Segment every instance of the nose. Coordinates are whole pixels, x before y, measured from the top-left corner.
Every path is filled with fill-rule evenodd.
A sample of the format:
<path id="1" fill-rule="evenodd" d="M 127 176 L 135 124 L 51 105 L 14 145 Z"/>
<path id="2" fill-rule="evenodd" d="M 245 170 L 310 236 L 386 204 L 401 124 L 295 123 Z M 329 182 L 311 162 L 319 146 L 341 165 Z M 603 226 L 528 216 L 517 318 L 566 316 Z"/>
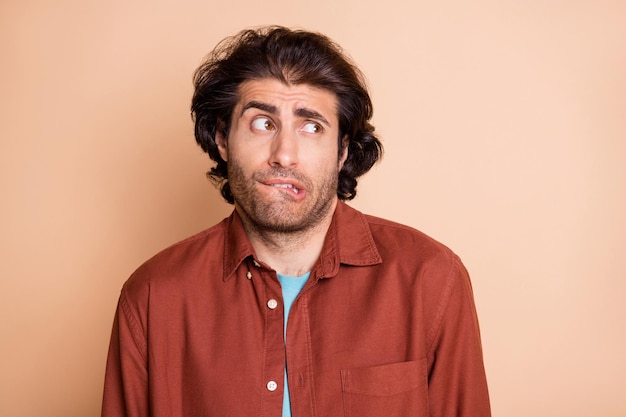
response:
<path id="1" fill-rule="evenodd" d="M 280 130 L 275 136 L 272 141 L 269 161 L 268 161 L 271 166 L 276 166 L 286 168 L 292 168 L 297 166 L 299 162 L 298 155 L 298 139 L 295 134 L 286 130 Z"/>

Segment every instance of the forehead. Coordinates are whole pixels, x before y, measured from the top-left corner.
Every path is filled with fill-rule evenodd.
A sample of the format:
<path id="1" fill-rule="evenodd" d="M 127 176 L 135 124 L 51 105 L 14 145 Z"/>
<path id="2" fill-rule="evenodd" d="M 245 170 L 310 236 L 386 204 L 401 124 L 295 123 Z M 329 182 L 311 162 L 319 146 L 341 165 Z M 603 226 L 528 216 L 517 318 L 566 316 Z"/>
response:
<path id="1" fill-rule="evenodd" d="M 247 80 L 240 84 L 238 92 L 238 98 L 236 109 L 240 109 L 248 103 L 255 101 L 262 102 L 276 107 L 280 110 L 292 110 L 300 108 L 305 108 L 314 110 L 327 117 L 337 121 L 337 97 L 335 93 L 329 90 L 316 87 L 309 84 L 285 84 L 279 80 L 264 78 L 263 79 Z"/>

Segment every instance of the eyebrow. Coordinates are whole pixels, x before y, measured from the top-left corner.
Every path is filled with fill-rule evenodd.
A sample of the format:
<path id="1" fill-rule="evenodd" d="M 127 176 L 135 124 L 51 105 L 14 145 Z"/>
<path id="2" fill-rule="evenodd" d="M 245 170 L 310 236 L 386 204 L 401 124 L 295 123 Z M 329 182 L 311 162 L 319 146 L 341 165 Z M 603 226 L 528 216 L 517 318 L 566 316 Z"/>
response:
<path id="1" fill-rule="evenodd" d="M 295 115 L 304 118 L 312 119 L 317 120 L 327 125 L 328 126 L 330 126 L 330 124 L 326 118 L 324 117 L 318 112 L 314 110 L 305 108 L 299 108 L 295 110 Z"/>
<path id="2" fill-rule="evenodd" d="M 240 116 L 244 116 L 243 115 L 247 110 L 251 108 L 255 108 L 269 113 L 272 114 L 276 114 L 278 111 L 277 107 L 273 105 L 257 101 L 251 101 L 246 104 L 243 107 L 240 113 Z"/>
<path id="3" fill-rule="evenodd" d="M 276 106 L 266 103 L 258 101 L 253 100 L 245 104 L 242 109 L 240 113 L 240 117 L 249 109 L 254 108 L 274 115 L 278 113 L 278 109 Z M 313 119 L 319 121 L 328 126 L 331 126 L 328 120 L 318 112 L 314 110 L 307 108 L 297 108 L 294 112 L 295 115 L 299 117 Z"/>

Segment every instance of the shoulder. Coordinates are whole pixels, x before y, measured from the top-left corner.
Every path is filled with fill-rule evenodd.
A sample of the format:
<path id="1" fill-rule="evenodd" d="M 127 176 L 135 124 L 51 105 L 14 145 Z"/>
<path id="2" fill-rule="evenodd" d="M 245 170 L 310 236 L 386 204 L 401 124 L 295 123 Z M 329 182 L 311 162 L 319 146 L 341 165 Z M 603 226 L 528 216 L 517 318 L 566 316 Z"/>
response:
<path id="1" fill-rule="evenodd" d="M 386 271 L 392 271 L 396 277 L 404 277 L 416 283 L 425 291 L 434 295 L 444 296 L 457 286 L 469 286 L 469 275 L 459 256 L 446 245 L 426 234 L 412 227 L 392 221 L 369 215 L 363 215 L 367 220 L 373 239 L 382 259 L 382 268 Z"/>
<path id="2" fill-rule="evenodd" d="M 365 215 L 369 225 L 373 238 L 383 260 L 381 266 L 383 274 L 390 274 L 398 280 L 407 280 L 418 287 L 423 305 L 423 311 L 426 319 L 434 324 L 443 318 L 444 313 L 452 304 L 454 309 L 458 309 L 460 305 L 472 304 L 472 288 L 469 275 L 460 257 L 447 246 L 424 233 L 412 227 L 370 215 Z"/>
<path id="3" fill-rule="evenodd" d="M 406 258 L 410 254 L 412 258 L 417 258 L 423 260 L 441 258 L 450 262 L 454 260 L 458 260 L 458 257 L 449 247 L 421 231 L 407 225 L 370 215 L 363 215 L 367 221 L 374 240 L 381 254 L 387 254 L 387 257 L 395 255 Z"/>
<path id="4" fill-rule="evenodd" d="M 229 219 L 225 219 L 210 228 L 193 235 L 162 250 L 140 265 L 129 278 L 124 285 L 124 290 L 132 292 L 145 290 L 155 285 L 161 286 L 178 285 L 187 280 L 206 276 L 207 271 L 211 271 L 223 258 L 224 237 L 228 227 Z"/>
<path id="5" fill-rule="evenodd" d="M 426 234 L 410 226 L 376 216 L 365 214 L 354 208 L 343 203 L 338 205 L 337 210 L 336 234 L 342 254 L 342 261 L 363 258 L 366 254 L 370 254 L 372 259 L 376 258 L 384 269 L 392 265 L 399 265 L 403 271 L 415 270 L 427 264 L 437 264 L 442 268 L 459 266 L 460 262 L 459 258 L 445 245 Z"/>

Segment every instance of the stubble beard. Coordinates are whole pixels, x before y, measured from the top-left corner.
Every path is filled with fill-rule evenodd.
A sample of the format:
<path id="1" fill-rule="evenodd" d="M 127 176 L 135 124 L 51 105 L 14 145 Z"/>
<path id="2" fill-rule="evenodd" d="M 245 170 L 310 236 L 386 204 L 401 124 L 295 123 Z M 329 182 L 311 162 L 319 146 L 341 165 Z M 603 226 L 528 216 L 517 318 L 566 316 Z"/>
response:
<path id="1" fill-rule="evenodd" d="M 338 181 L 338 169 L 327 171 L 317 184 L 294 169 L 272 168 L 265 171 L 254 173 L 249 179 L 242 168 L 236 161 L 231 159 L 228 165 L 228 173 L 230 189 L 243 221 L 247 228 L 258 234 L 289 235 L 298 235 L 315 229 L 331 216 L 336 201 Z M 266 196 L 261 195 L 256 189 L 259 180 L 278 177 L 292 179 L 303 185 L 307 193 L 303 201 L 294 201 L 287 195 L 281 195 L 271 200 Z"/>

